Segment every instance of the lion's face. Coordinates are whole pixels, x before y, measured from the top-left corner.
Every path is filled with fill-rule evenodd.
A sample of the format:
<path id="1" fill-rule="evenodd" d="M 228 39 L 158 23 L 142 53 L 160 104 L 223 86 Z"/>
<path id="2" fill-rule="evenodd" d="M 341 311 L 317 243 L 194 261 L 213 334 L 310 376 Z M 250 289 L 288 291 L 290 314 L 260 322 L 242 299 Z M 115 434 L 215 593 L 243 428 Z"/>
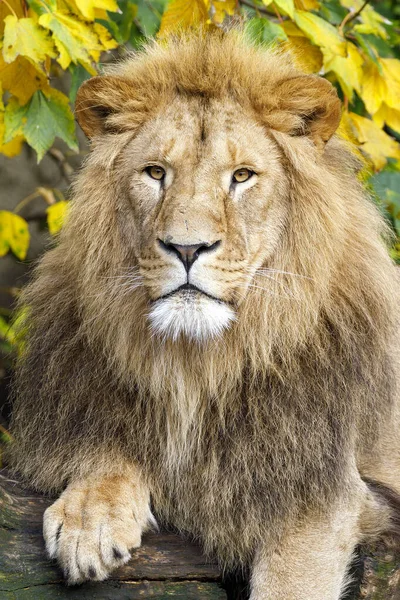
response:
<path id="1" fill-rule="evenodd" d="M 109 203 L 117 213 L 121 239 L 141 280 L 141 286 L 146 292 L 146 316 L 155 333 L 174 339 L 184 335 L 192 339 L 204 340 L 217 335 L 237 321 L 254 292 L 268 294 L 267 277 L 254 279 L 258 268 L 267 266 L 287 228 L 294 178 L 287 165 L 290 161 L 282 146 L 282 138 L 301 140 L 295 146 L 316 159 L 340 121 L 340 103 L 330 83 L 318 77 L 301 75 L 281 56 L 248 46 L 235 35 L 218 34 L 153 46 L 151 51 L 136 55 L 114 69 L 114 74 L 91 79 L 80 88 L 77 98 L 76 114 L 84 131 L 96 141 L 90 162 L 99 168 L 96 184 L 92 175 L 85 180 L 89 194 L 94 185 L 109 187 Z"/>
<path id="2" fill-rule="evenodd" d="M 178 98 L 175 103 L 146 124 L 123 151 L 122 170 L 131 210 L 124 214 L 124 220 L 131 220 L 134 228 L 135 253 L 150 303 L 149 318 L 156 332 L 176 338 L 182 333 L 191 338 L 202 339 L 217 335 L 235 319 L 236 309 L 252 284 L 253 275 L 273 251 L 285 219 L 285 178 L 277 146 L 255 119 L 234 103 Z"/>

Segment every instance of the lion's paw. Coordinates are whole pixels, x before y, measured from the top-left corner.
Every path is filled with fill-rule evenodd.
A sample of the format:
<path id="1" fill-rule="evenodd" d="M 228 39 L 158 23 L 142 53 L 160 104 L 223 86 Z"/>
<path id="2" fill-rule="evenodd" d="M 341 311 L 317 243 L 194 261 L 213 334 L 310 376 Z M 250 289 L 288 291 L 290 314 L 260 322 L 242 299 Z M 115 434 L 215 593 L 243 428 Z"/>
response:
<path id="1" fill-rule="evenodd" d="M 150 510 L 148 490 L 142 484 L 138 485 L 123 477 L 108 477 L 98 480 L 86 479 L 67 487 L 58 500 L 45 511 L 43 529 L 47 552 L 51 558 L 58 560 L 68 584 L 77 584 L 87 580 L 104 580 L 113 569 L 126 563 L 130 558 L 130 550 L 140 546 L 142 533 L 147 527 L 156 524 Z"/>

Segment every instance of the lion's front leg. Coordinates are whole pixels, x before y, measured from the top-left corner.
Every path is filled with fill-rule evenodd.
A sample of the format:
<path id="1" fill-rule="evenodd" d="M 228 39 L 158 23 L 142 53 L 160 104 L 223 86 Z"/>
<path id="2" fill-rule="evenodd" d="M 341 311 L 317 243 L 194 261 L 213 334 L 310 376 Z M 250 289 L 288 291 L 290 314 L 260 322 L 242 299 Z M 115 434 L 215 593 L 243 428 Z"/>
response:
<path id="1" fill-rule="evenodd" d="M 76 584 L 88 580 L 104 580 L 113 569 L 127 562 L 130 558 L 130 549 L 140 547 L 142 532 L 155 522 L 150 510 L 150 500 L 149 491 L 136 469 L 130 468 L 127 475 L 102 476 L 94 475 L 71 483 L 56 502 L 44 512 L 44 536 L 48 553 L 51 558 L 57 559 L 69 584 Z"/>
<path id="2" fill-rule="evenodd" d="M 288 532 L 281 544 L 273 551 L 268 548 L 260 548 L 253 566 L 251 585 L 251 600 L 338 600 L 349 582 L 348 569 L 356 546 L 361 538 L 359 522 L 361 504 L 358 498 L 352 502 L 342 502 L 328 514 L 308 519 L 308 521 Z"/>

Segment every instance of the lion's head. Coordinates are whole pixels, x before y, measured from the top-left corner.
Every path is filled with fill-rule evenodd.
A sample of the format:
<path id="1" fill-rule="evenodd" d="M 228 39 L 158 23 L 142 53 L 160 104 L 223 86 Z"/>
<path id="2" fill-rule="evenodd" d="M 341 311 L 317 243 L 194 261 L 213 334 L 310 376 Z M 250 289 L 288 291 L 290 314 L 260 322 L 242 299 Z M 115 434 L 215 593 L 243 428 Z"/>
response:
<path id="1" fill-rule="evenodd" d="M 107 181 L 114 181 L 113 201 L 124 256 L 119 257 L 119 282 L 124 292 L 140 287 L 147 297 L 147 318 L 153 332 L 175 340 L 182 336 L 203 341 L 219 335 L 240 318 L 240 307 L 250 292 L 276 293 L 274 284 L 280 276 L 281 294 L 285 295 L 285 284 L 279 269 L 263 271 L 274 262 L 290 218 L 290 190 L 292 173 L 281 143 L 282 137 L 292 141 L 298 154 L 307 154 L 310 162 L 318 162 L 340 119 L 340 104 L 334 89 L 325 79 L 299 74 L 283 56 L 249 47 L 235 32 L 229 35 L 197 36 L 151 47 L 116 67 L 111 75 L 92 79 L 83 85 L 78 94 L 76 113 L 82 128 L 93 141 L 93 153 L 88 165 L 101 167 L 96 184 L 106 199 Z M 309 276 L 301 264 L 295 276 Z M 99 207 L 98 218 L 105 207 Z"/>
<path id="2" fill-rule="evenodd" d="M 330 82 L 299 73 L 284 55 L 249 45 L 238 33 L 215 33 L 150 44 L 103 76 L 87 81 L 78 92 L 76 115 L 91 140 L 91 151 L 77 179 L 69 216 L 55 248 L 45 255 L 22 299 L 29 307 L 29 334 L 19 374 L 14 431 L 19 440 L 17 466 L 47 490 L 86 470 L 104 446 L 105 454 L 139 456 L 150 471 L 169 468 L 154 479 L 166 483 L 192 460 L 199 461 L 199 481 L 206 472 L 215 478 L 213 523 L 224 521 L 239 471 L 247 491 L 254 488 L 254 473 L 264 473 L 278 523 L 298 488 L 306 506 L 322 483 L 328 488 L 338 481 L 346 451 L 356 435 L 370 443 L 396 386 L 392 383 L 393 345 L 397 345 L 398 282 L 383 240 L 386 226 L 357 179 L 358 160 L 334 133 L 340 118 L 340 104 Z M 243 522 L 239 528 L 232 526 L 238 548 L 248 534 Z M 184 498 L 203 502 L 202 492 L 184 489 Z M 267 510 L 258 491 L 252 496 L 261 515 Z M 222 455 L 230 463 L 222 473 L 214 469 Z"/>

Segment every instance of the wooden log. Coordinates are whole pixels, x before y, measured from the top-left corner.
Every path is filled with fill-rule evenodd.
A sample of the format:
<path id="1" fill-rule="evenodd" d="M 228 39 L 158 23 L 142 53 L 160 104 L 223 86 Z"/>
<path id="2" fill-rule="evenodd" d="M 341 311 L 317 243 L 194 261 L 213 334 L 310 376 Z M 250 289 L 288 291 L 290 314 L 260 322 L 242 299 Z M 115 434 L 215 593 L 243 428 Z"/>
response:
<path id="1" fill-rule="evenodd" d="M 365 549 L 364 560 L 364 574 L 359 595 L 359 600 L 400 600 L 400 548 L 389 548 L 382 544 L 376 544 Z"/>
<path id="2" fill-rule="evenodd" d="M 150 598 L 161 600 L 173 597 L 191 600 L 244 600 L 248 595 L 230 583 L 228 596 L 222 585 L 221 574 L 216 566 L 205 559 L 199 547 L 172 533 L 149 533 L 144 536 L 142 547 L 134 551 L 130 562 L 113 573 L 110 580 L 100 583 L 89 583 L 68 589 L 64 584 L 61 573 L 54 562 L 46 558 L 42 534 L 42 520 L 43 512 L 52 500 L 28 490 L 8 476 L 7 471 L 0 471 L 0 600 L 46 600 L 50 599 L 105 600 L 132 600 Z M 381 543 L 362 549 L 355 573 L 359 580 L 344 600 L 400 600 L 400 548 L 389 549 Z"/>
<path id="3" fill-rule="evenodd" d="M 191 600 L 227 600 L 226 591 L 222 588 L 220 572 L 216 566 L 205 559 L 199 547 L 172 533 L 149 533 L 144 536 L 142 547 L 132 552 L 132 559 L 128 564 L 114 572 L 110 581 L 99 583 L 89 583 L 70 588 L 64 585 L 61 573 L 54 561 L 47 560 L 42 535 L 42 514 L 52 501 L 23 487 L 3 470 L 0 474 L 0 600 L 61 599 L 131 600 L 149 598 L 160 600 L 173 597 Z"/>

